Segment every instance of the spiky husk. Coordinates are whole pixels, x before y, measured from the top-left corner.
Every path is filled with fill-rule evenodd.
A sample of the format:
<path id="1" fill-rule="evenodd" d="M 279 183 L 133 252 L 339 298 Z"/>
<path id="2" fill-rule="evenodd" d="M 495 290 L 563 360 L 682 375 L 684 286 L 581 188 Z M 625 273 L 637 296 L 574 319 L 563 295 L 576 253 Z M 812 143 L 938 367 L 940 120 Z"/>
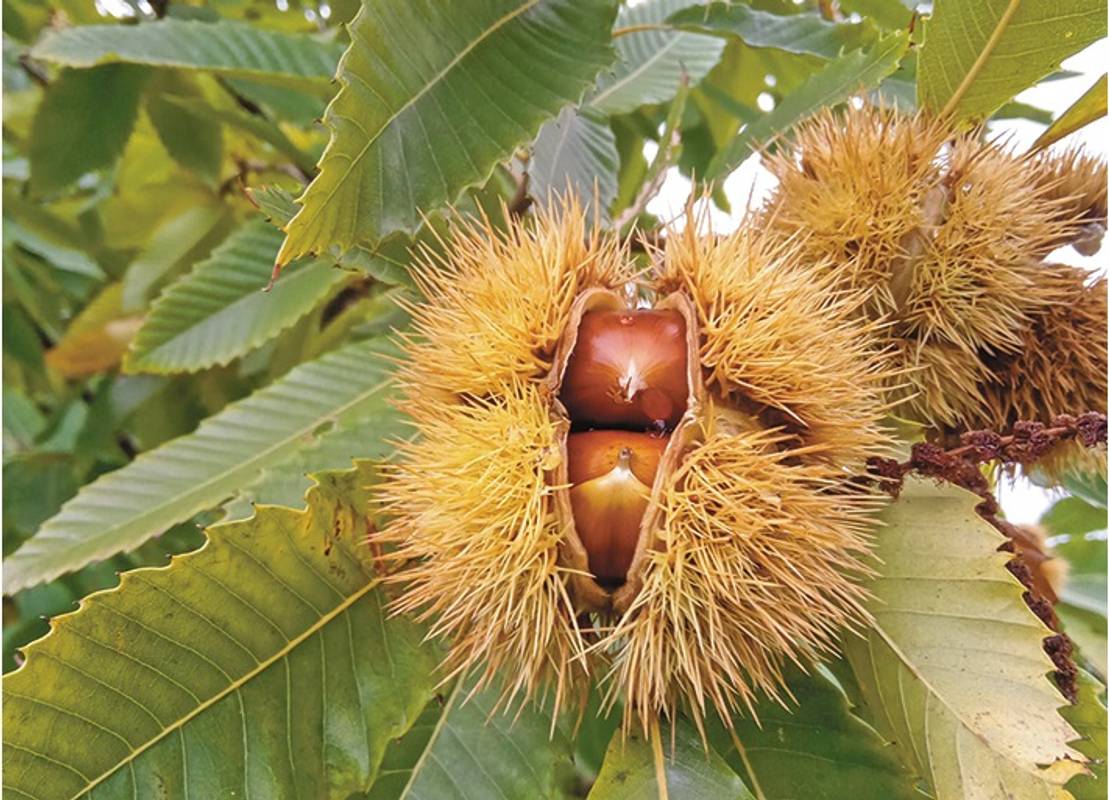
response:
<path id="1" fill-rule="evenodd" d="M 1107 354 L 1107 313 L 1106 278 L 1092 276 L 1084 269 L 1062 265 L 1043 265 L 1040 280 L 1058 300 L 1037 314 L 1022 332 L 1021 346 L 1016 353 L 986 360 L 990 372 L 979 391 L 985 402 L 981 412 L 967 419 L 968 427 L 1005 429 L 1018 420 L 1049 422 L 1057 415 L 1090 411 L 1106 413 L 1109 365 Z M 1063 443 L 1037 464 L 1037 468 L 1055 478 L 1070 469 L 1083 467 L 1105 474 L 1105 449 L 1086 452 L 1079 445 Z"/>
<path id="2" fill-rule="evenodd" d="M 1106 412 L 1107 374 L 1107 306 L 1105 278 L 1092 276 L 1084 269 L 1062 265 L 1043 265 L 1039 280 L 1058 301 L 1041 310 L 1021 332 L 1020 348 L 1014 353 L 987 360 L 991 374 L 982 390 L 988 411 L 979 421 L 989 425 L 1005 427 L 1018 420 L 1050 421 L 1055 415 L 1088 411 Z"/>
<path id="3" fill-rule="evenodd" d="M 1056 213 L 1060 220 L 1068 223 L 1068 229 L 1077 224 L 1078 228 L 1062 239 L 1051 242 L 1051 250 L 1072 243 L 1083 255 L 1091 255 L 1099 249 L 1106 228 L 1107 206 L 1107 171 L 1105 162 L 1088 154 L 1081 147 L 1072 147 L 1058 152 L 1049 151 L 1038 156 L 1033 163 L 1033 179 L 1046 188 L 1050 198 L 1057 202 Z"/>
<path id="4" fill-rule="evenodd" d="M 979 355 L 944 341 L 920 341 L 910 337 L 890 337 L 886 340 L 888 357 L 892 375 L 888 380 L 887 396 L 897 415 L 905 419 L 958 427 L 970 419 L 980 417 L 985 407 L 980 389 L 990 372 Z"/>
<path id="5" fill-rule="evenodd" d="M 626 254 L 621 244 L 587 224 L 579 203 L 571 198 L 563 211 L 539 212 L 532 226 L 513 225 L 502 231 L 494 231 L 486 221 L 458 222 L 451 231 L 450 243 L 443 243 L 445 255 L 425 252 L 422 267 L 412 271 L 427 302 L 410 305 L 414 333 L 405 337 L 407 358 L 400 375 L 403 382 L 416 386 L 421 397 L 459 395 L 486 396 L 511 381 L 538 378 L 550 370 L 552 350 L 562 333 L 570 306 L 582 289 L 594 286 L 616 288 L 628 279 Z"/>
<path id="6" fill-rule="evenodd" d="M 429 633 L 451 640 L 445 676 L 483 662 L 485 681 L 502 668 L 506 699 L 517 694 L 529 697 L 542 683 L 554 686 L 556 707 L 585 672 L 581 657 L 584 646 L 576 627 L 565 574 L 557 562 L 562 529 L 552 513 L 546 471 L 558 462 L 557 429 L 538 384 L 516 382 L 503 387 L 494 398 L 463 404 L 421 404 L 415 421 L 421 438 L 401 445 L 399 463 L 389 469 L 382 491 L 384 509 L 394 519 L 377 541 L 398 546 L 387 558 L 407 564 L 394 578 L 406 581 L 405 591 L 393 604 L 395 610 L 434 620 Z"/>
<path id="7" fill-rule="evenodd" d="M 657 281 L 661 292 L 684 291 L 693 302 L 701 325 L 700 361 L 705 371 L 707 389 L 746 412 L 758 414 L 768 426 L 784 426 L 807 448 L 808 457 L 844 464 L 863 462 L 883 438 L 876 425 L 886 409 L 880 400 L 879 383 L 893 379 L 882 367 L 873 343 L 879 326 L 859 320 L 853 313 L 859 302 L 857 294 L 835 290 L 830 277 L 819 270 L 793 268 L 802 257 L 796 243 L 775 243 L 750 228 L 727 237 L 698 237 L 690 225 L 682 233 L 669 236 Z"/>
<path id="8" fill-rule="evenodd" d="M 685 707 L 699 724 L 708 702 L 726 719 L 741 706 L 750 709 L 757 690 L 778 698 L 784 661 L 809 661 L 832 649 L 835 633 L 865 620 L 859 584 L 875 496 L 850 487 L 848 476 L 863 473 L 867 457 L 885 454 L 889 439 L 878 423 L 885 411 L 878 385 L 887 378 L 873 349 L 874 326 L 856 319 L 857 297 L 833 290 L 817 273 L 786 268 L 796 256 L 792 247 L 773 244 L 752 230 L 721 238 L 696 236 L 690 226 L 669 238 L 657 281 L 661 292 L 682 291 L 693 301 L 701 331 L 700 356 L 709 397 L 701 418 L 702 431 L 662 489 L 659 548 L 644 566 L 642 591 L 606 640 L 615 644 L 614 685 L 625 701 L 625 727 L 635 718 L 647 729 L 653 716 Z"/>
<path id="9" fill-rule="evenodd" d="M 981 140 L 974 133 L 949 137 L 942 123 L 881 108 L 867 107 L 825 113 L 800 127 L 792 145 L 769 159 L 768 165 L 780 184 L 756 221 L 776 240 L 796 242 L 799 260 L 833 277 L 835 285 L 864 292 L 866 316 L 887 321 L 881 337 L 908 378 L 889 396 L 909 401 L 898 413 L 940 426 L 960 426 L 983 405 L 973 391 L 989 373 L 981 358 L 1018 351 L 1030 320 L 1041 310 L 1059 302 L 1054 286 L 1039 280 L 1039 259 L 1053 248 L 1080 235 L 1084 218 L 1075 218 L 1076 203 L 1087 210 L 1104 204 L 1104 185 L 1096 186 L 1097 162 L 1075 154 L 1061 158 L 1013 155 L 1003 144 Z"/>
<path id="10" fill-rule="evenodd" d="M 908 334 L 925 341 L 947 340 L 968 350 L 1011 350 L 1019 344 L 1019 333 L 1035 310 L 1052 302 L 1053 296 L 1037 281 L 1038 261 L 1031 256 L 1049 252 L 1052 243 L 1073 229 L 1058 216 L 1056 206 L 1048 191 L 1030 179 L 1030 158 L 1014 156 L 998 145 L 968 136 L 954 140 L 943 163 L 945 192 L 938 221 L 918 258 L 911 260 L 911 288 L 896 316 Z"/>
<path id="11" fill-rule="evenodd" d="M 780 182 L 757 223 L 776 239 L 796 241 L 798 258 L 806 264 L 824 264 L 824 270 L 834 272 L 838 284 L 864 292 L 872 310 L 879 315 L 896 309 L 901 301 L 893 279 L 902 266 L 908 251 L 920 247 L 915 232 L 933 223 L 935 199 L 942 177 L 934 163 L 948 133 L 945 126 L 883 108 L 868 107 L 841 114 L 828 111 L 819 113 L 798 128 L 791 145 L 766 158 L 766 167 Z"/>
<path id="12" fill-rule="evenodd" d="M 1050 245 L 1074 230 L 1074 224 L 1060 216 L 1056 187 L 1035 178 L 1032 157 L 1014 155 L 999 143 L 984 141 L 971 134 L 950 139 L 942 122 L 867 105 L 844 112 L 827 111 L 799 128 L 792 146 L 769 159 L 768 166 L 780 183 L 763 214 L 769 233 L 778 238 L 797 238 L 800 255 L 813 264 L 825 263 L 841 284 L 866 291 L 872 302 L 871 308 L 897 319 L 902 334 L 924 339 L 941 338 L 969 349 L 1015 346 L 1019 330 L 1039 297 L 1035 291 L 1035 256 L 1051 249 Z"/>
<path id="13" fill-rule="evenodd" d="M 790 268 L 796 254 L 753 233 L 699 239 L 692 231 L 670 235 L 657 280 L 645 287 L 658 297 L 679 290 L 692 302 L 701 334 L 698 346 L 709 397 L 690 406 L 703 431 L 691 442 L 687 460 L 658 484 L 658 545 L 643 563 L 644 590 L 621 618 L 595 617 L 591 632 L 579 631 L 573 582 L 558 556 L 571 522 L 559 519 L 553 476 L 565 423 L 554 413 L 551 363 L 574 297 L 587 287 L 618 287 L 634 277 L 622 247 L 585 230 L 580 209 L 572 205 L 533 223 L 515 223 L 504 235 L 473 225 L 457 233 L 439 272 L 424 279 L 428 303 L 412 306 L 417 332 L 405 341 L 409 356 L 400 370 L 404 406 L 419 436 L 400 445 L 400 462 L 390 469 L 380 494 L 393 522 L 377 538 L 389 559 L 404 566 L 390 579 L 407 585 L 392 607 L 432 621 L 431 633 L 452 639 L 446 675 L 474 668 L 507 676 L 506 697 L 553 685 L 557 706 L 603 662 L 614 658 L 612 692 L 626 699 L 626 723 L 639 718 L 647 731 L 658 717 L 684 705 L 699 715 L 709 701 L 726 716 L 761 690 L 777 693 L 784 661 L 810 659 L 830 648 L 834 632 L 865 620 L 857 578 L 864 573 L 865 532 L 876 498 L 851 486 L 869 456 L 887 454 L 880 387 L 890 380 L 872 347 L 876 324 L 858 320 L 858 296 L 832 289 L 833 278 Z M 711 631 L 710 639 L 695 641 L 696 630 Z"/>
<path id="14" fill-rule="evenodd" d="M 844 491 L 843 475 L 832 466 L 807 459 L 807 453 L 788 449 L 788 437 L 780 432 L 740 429 L 708 418 L 702 443 L 695 446 L 668 483 L 662 501 L 664 514 L 660 538 L 666 548 L 652 553 L 644 574 L 643 589 L 609 638 L 622 642 L 614 663 L 615 684 L 625 699 L 625 727 L 636 717 L 646 729 L 656 713 L 674 714 L 683 706 L 700 726 L 708 702 L 726 719 L 739 708 L 753 712 L 756 691 L 780 699 L 784 661 L 808 662 L 832 651 L 837 632 L 856 626 L 868 617 L 861 604 L 866 592 L 854 581 L 866 572 L 859 559 L 867 552 L 868 515 L 875 498 Z"/>

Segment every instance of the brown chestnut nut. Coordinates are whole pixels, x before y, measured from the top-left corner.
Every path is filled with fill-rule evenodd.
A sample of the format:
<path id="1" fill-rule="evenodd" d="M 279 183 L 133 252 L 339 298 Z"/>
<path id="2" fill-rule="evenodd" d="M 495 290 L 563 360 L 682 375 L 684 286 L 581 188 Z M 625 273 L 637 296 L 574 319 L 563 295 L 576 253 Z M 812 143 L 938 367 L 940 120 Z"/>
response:
<path id="1" fill-rule="evenodd" d="M 572 484 L 570 498 L 577 533 L 588 555 L 589 568 L 600 585 L 611 587 L 618 586 L 624 582 L 637 546 L 641 521 L 648 504 L 652 484 L 668 440 L 666 435 L 615 430 L 601 430 L 570 434 L 567 441 L 569 477 Z"/>
<path id="2" fill-rule="evenodd" d="M 688 394 L 686 324 L 681 314 L 675 310 L 631 309 L 618 311 L 597 310 L 586 312 L 582 317 L 575 345 L 564 376 L 560 397 L 574 423 L 585 426 L 664 430 L 673 428 L 686 410 Z"/>

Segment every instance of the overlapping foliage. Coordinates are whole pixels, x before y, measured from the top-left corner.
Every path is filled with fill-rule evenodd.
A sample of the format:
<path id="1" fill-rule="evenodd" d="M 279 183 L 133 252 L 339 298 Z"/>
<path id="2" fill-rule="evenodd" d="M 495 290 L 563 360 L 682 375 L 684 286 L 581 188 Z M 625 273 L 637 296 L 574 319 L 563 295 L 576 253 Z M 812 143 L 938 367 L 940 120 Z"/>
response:
<path id="1" fill-rule="evenodd" d="M 727 207 L 719 182 L 815 112 L 857 98 L 942 111 L 956 128 L 1016 112 L 1044 122 L 1045 112 L 1009 101 L 1105 32 L 1104 0 L 1049 4 L 937 0 L 923 17 L 901 0 L 707 2 L 586 0 L 136 1 L 4 0 L 3 313 L 5 792 L 23 798 L 149 796 L 155 784 L 172 796 L 363 797 L 645 797 L 668 788 L 671 797 L 987 798 L 1105 796 L 1105 479 L 1076 473 L 1042 523 L 1071 574 L 1056 610 L 1084 671 L 1077 705 L 1067 706 L 1049 682 L 1042 629 L 995 550 L 999 540 L 957 488 L 909 484 L 875 537 L 881 564 L 868 636 L 843 641 L 846 659 L 788 678 L 793 699 L 729 730 L 709 720 L 705 740 L 682 718 L 656 742 L 621 737 L 594 698 L 553 721 L 542 703 L 494 713 L 495 694 L 473 693 L 469 678 L 435 672 L 439 653 L 409 621 L 387 618 L 374 553 L 362 543 L 372 525 L 374 467 L 411 431 L 391 401 L 392 331 L 408 324 L 401 299 L 414 299 L 409 246 L 437 249 L 447 211 L 486 216 L 494 227 L 567 189 L 577 191 L 605 227 L 655 226 L 646 206 L 668 170 L 715 180 L 713 200 Z M 1043 147 L 1105 113 L 1104 78 L 1044 132 Z"/>

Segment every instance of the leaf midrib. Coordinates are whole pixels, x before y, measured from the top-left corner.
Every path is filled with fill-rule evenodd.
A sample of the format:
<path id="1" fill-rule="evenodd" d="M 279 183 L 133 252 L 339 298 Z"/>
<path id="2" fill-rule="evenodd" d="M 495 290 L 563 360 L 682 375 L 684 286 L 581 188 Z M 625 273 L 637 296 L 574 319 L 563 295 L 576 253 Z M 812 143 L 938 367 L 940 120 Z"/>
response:
<path id="1" fill-rule="evenodd" d="M 1003 12 L 985 45 L 940 113 L 939 117 L 947 117 L 952 114 L 961 102 L 999 44 L 1003 35 L 1020 5 L 1021 0 L 1009 0 L 1007 7 Z"/>
<path id="2" fill-rule="evenodd" d="M 343 173 L 339 176 L 334 185 L 317 205 L 310 215 L 300 222 L 300 217 L 309 211 L 309 206 L 303 206 L 284 228 L 287 232 L 295 223 L 306 224 L 314 222 L 322 211 L 330 204 L 334 196 L 346 182 L 373 145 L 390 127 L 400 115 L 410 108 L 444 78 L 461 60 L 467 56 L 479 45 L 511 21 L 535 7 L 540 0 L 530 0 L 507 13 L 497 20 L 463 48 L 413 96 L 387 118 L 373 135 L 366 142 L 354 158 L 349 160 Z M 289 238 L 285 239 L 276 261 L 281 263 L 289 245 Z"/>
<path id="3" fill-rule="evenodd" d="M 641 64 L 618 81 L 614 81 L 610 86 L 600 92 L 588 102 L 590 106 L 599 108 L 603 100 L 619 89 L 623 88 L 653 65 L 681 41 L 681 36 L 690 35 L 675 28 L 675 35 L 661 48 Z"/>
<path id="4" fill-rule="evenodd" d="M 922 685 L 926 689 L 930 696 L 935 698 L 939 704 L 949 711 L 962 727 L 966 729 L 970 734 L 983 743 L 995 757 L 1004 759 L 1025 771 L 1018 762 L 1014 761 L 1010 756 L 997 750 L 991 745 L 989 740 L 967 721 L 957 708 L 951 705 L 944 696 L 936 688 L 919 670 L 915 665 L 897 645 L 876 618 L 871 627 L 895 655 L 897 659 Z M 930 753 L 927 762 L 923 764 L 931 774 L 933 770 Z M 870 655 L 872 664 L 875 659 Z M 959 774 L 963 774 L 961 766 Z M 926 714 L 932 713 L 925 709 Z"/>
<path id="5" fill-rule="evenodd" d="M 290 640 L 270 657 L 261 661 L 237 679 L 230 682 L 227 687 L 201 703 L 194 709 L 169 725 L 161 732 L 89 782 L 88 784 L 69 799 L 76 800 L 93 789 L 117 771 L 120 767 L 133 761 L 140 755 L 207 709 L 263 672 L 348 609 L 377 586 L 380 581 L 375 579 L 369 581 L 300 634 Z M 205 551 L 209 545 L 207 545 L 197 553 Z"/>
<path id="6" fill-rule="evenodd" d="M 419 758 L 410 773 L 409 779 L 399 796 L 399 800 L 407 798 L 414 783 L 417 779 L 428 757 L 446 725 L 450 714 L 465 681 L 466 674 L 462 674 L 457 678 L 456 683 L 439 717 Z"/>

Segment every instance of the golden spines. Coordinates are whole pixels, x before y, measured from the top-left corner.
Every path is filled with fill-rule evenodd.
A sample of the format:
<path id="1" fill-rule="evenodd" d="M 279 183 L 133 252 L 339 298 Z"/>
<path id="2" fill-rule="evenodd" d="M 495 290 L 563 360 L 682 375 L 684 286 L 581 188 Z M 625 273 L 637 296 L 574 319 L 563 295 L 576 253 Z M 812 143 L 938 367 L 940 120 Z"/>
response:
<path id="1" fill-rule="evenodd" d="M 888 373 L 898 374 L 888 398 L 904 403 L 895 412 L 942 429 L 974 428 L 995 400 L 985 395 L 995 366 L 1027 350 L 1029 335 L 1068 298 L 1040 261 L 1053 250 L 1069 243 L 1092 252 L 1105 230 L 1105 164 L 1078 151 L 1017 155 L 1002 143 L 982 139 L 977 132 L 951 134 L 937 121 L 881 108 L 865 107 L 825 113 L 799 127 L 793 142 L 768 160 L 780 184 L 755 221 L 772 239 L 793 244 L 802 270 L 814 268 L 838 287 L 862 293 L 860 314 L 883 325 L 878 341 L 890 351 Z M 1083 381 L 1087 371 L 1065 377 L 1063 385 Z"/>
<path id="2" fill-rule="evenodd" d="M 985 427 L 1005 427 L 1018 420 L 1037 420 L 1047 422 L 1056 415 L 1078 411 L 1106 411 L 1107 373 L 1107 321 L 1106 278 L 1091 275 L 1084 269 L 1062 265 L 1042 265 L 1039 280 L 1042 290 L 1053 297 L 1053 302 L 1038 312 L 1021 332 L 1020 345 L 1012 352 L 985 361 L 990 373 L 981 387 L 987 410 L 978 420 Z"/>
<path id="3" fill-rule="evenodd" d="M 764 413 L 764 422 L 790 430 L 808 447 L 810 456 L 842 463 L 859 463 L 876 454 L 885 438 L 876 425 L 885 410 L 879 399 L 879 383 L 893 378 L 882 373 L 874 346 L 875 326 L 852 315 L 859 297 L 833 288 L 831 278 L 814 269 L 797 269 L 800 252 L 793 243 L 777 244 L 754 231 L 741 231 L 728 237 L 696 237 L 691 228 L 668 239 L 659 284 L 663 291 L 683 291 L 693 300 L 701 326 L 700 356 L 708 390 L 746 411 Z"/>
<path id="4" fill-rule="evenodd" d="M 565 326 L 570 306 L 583 289 L 594 286 L 617 287 L 629 279 L 626 255 L 620 243 L 587 224 L 577 200 L 570 200 L 564 212 L 539 212 L 532 225 L 513 225 L 499 232 L 487 222 L 458 222 L 442 257 L 424 253 L 422 268 L 412 271 L 427 302 L 411 304 L 413 334 L 405 335 L 407 356 L 401 379 L 419 385 L 422 392 L 483 396 L 509 381 L 542 378 L 551 367 L 550 356 Z"/>
<path id="5" fill-rule="evenodd" d="M 580 659 L 583 647 L 558 555 L 561 528 L 551 511 L 550 499 L 556 488 L 547 483 L 547 473 L 559 458 L 557 425 L 551 420 L 541 389 L 534 383 L 516 383 L 504 386 L 495 398 L 461 404 L 421 405 L 414 420 L 420 437 L 400 445 L 400 462 L 391 468 L 382 489 L 383 510 L 394 518 L 377 540 L 396 547 L 387 558 L 407 565 L 395 578 L 406 582 L 405 591 L 394 603 L 394 609 L 432 620 L 431 634 L 449 639 L 452 643 L 446 666 L 447 674 L 483 662 L 486 680 L 501 667 L 507 680 L 506 695 L 530 696 L 543 681 L 555 684 L 557 702 L 585 674 Z"/>
<path id="6" fill-rule="evenodd" d="M 804 462 L 805 454 L 783 449 L 787 437 L 778 432 L 741 428 L 709 419 L 701 442 L 693 446 L 667 484 L 662 499 L 661 545 L 644 567 L 642 590 L 609 637 L 620 644 L 613 659 L 614 687 L 625 702 L 625 727 L 635 718 L 646 728 L 654 713 L 674 714 L 683 707 L 699 725 L 709 704 L 725 718 L 741 708 L 751 710 L 756 690 L 779 696 L 782 664 L 787 660 L 810 660 L 831 651 L 837 631 L 861 624 L 867 617 L 861 604 L 865 593 L 855 581 L 866 572 L 860 560 L 867 550 L 866 532 L 875 498 L 844 490 L 843 475 L 831 466 Z"/>
<path id="7" fill-rule="evenodd" d="M 865 621 L 860 584 L 875 498 L 853 482 L 870 456 L 885 454 L 889 441 L 879 422 L 888 409 L 879 390 L 894 382 L 874 344 L 883 329 L 857 313 L 864 292 L 843 288 L 831 272 L 797 267 L 798 242 L 772 242 L 756 231 L 720 237 L 671 232 L 653 277 L 637 276 L 638 296 L 619 290 L 636 275 L 620 246 L 585 229 L 580 207 L 572 205 L 533 223 L 514 221 L 503 234 L 478 226 L 460 229 L 437 273 L 423 280 L 428 302 L 412 308 L 416 323 L 400 373 L 404 407 L 416 428 L 382 486 L 384 509 L 394 520 L 377 538 L 388 561 L 403 565 L 390 579 L 406 585 L 392 607 L 430 621 L 432 634 L 452 640 L 446 674 L 480 667 L 487 681 L 497 671 L 507 678 L 506 696 L 529 696 L 552 684 L 557 705 L 588 678 L 609 675 L 611 695 L 625 700 L 625 726 L 637 720 L 648 730 L 682 706 L 700 720 L 709 703 L 724 716 L 751 704 L 756 690 L 777 696 L 784 661 L 813 659 L 831 648 L 837 632 Z"/>

